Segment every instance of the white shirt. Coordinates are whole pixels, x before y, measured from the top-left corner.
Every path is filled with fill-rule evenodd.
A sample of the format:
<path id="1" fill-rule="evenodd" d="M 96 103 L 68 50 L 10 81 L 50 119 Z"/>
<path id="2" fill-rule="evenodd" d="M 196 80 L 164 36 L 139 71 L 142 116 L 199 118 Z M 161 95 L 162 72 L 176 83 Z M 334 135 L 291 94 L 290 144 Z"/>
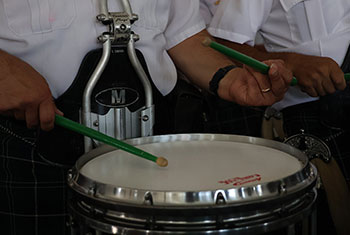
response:
<path id="1" fill-rule="evenodd" d="M 270 52 L 294 52 L 318 56 L 331 57 L 340 65 L 342 62 L 350 42 L 350 0 L 232 0 L 222 0 L 213 18 L 208 30 L 212 35 L 239 43 L 253 45 L 257 33 L 259 32 L 263 38 L 266 50 Z M 274 107 L 279 110 L 289 106 L 318 99 L 309 96 L 297 87 L 291 87 L 286 94 L 283 100 L 275 104 Z"/>
<path id="2" fill-rule="evenodd" d="M 102 47 L 96 38 L 108 29 L 95 19 L 99 13 L 98 0 L 0 0 L 0 48 L 20 58 L 28 63 L 46 78 L 54 97 L 58 97 L 70 86 L 76 75 L 83 57 L 91 50 Z M 150 74 L 157 88 L 165 95 L 171 91 L 175 85 L 177 77 L 175 66 L 167 53 L 169 49 L 205 28 L 205 24 L 199 13 L 199 0 L 176 1 L 170 0 L 130 0 L 133 12 L 139 16 L 139 20 L 133 24 L 132 30 L 141 37 L 135 45 L 143 54 L 146 60 Z M 121 12 L 122 8 L 120 1 L 112 0 L 108 2 L 110 12 Z"/>
<path id="3" fill-rule="evenodd" d="M 206 25 L 209 25 L 215 12 L 217 8 L 220 3 L 220 0 L 200 0 L 200 12 L 205 21 Z"/>

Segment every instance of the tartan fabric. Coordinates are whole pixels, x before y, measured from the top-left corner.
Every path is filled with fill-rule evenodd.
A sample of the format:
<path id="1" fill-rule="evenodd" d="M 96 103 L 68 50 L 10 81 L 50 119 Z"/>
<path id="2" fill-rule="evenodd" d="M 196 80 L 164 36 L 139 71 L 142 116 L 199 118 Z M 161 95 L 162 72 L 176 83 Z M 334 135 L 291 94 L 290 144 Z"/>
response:
<path id="1" fill-rule="evenodd" d="M 38 132 L 35 130 L 28 130 L 24 123 L 0 117 L 0 208 L 1 234 L 8 235 L 63 235 L 68 234 L 66 223 L 67 216 L 66 209 L 67 190 L 66 185 L 66 169 L 49 161 L 39 154 L 36 150 L 35 144 L 37 140 Z"/>
<path id="2" fill-rule="evenodd" d="M 207 93 L 204 93 L 205 100 L 207 104 L 207 110 L 203 113 L 205 114 L 204 123 L 204 132 L 211 133 L 230 134 L 250 136 L 261 137 L 261 126 L 264 114 L 264 112 L 266 107 L 256 107 L 242 106 L 235 103 L 226 101 Z"/>
<path id="3" fill-rule="evenodd" d="M 332 155 L 339 165 L 347 181 L 350 181 L 350 147 L 349 143 L 350 137 L 350 125 L 348 121 L 350 117 L 350 88 L 348 87 L 343 91 L 339 91 L 332 95 L 326 96 L 317 101 L 302 104 L 289 107 L 283 110 L 282 110 L 284 122 L 284 129 L 287 136 L 291 136 L 296 134 L 300 134 L 302 128 L 306 134 L 310 134 L 318 137 L 325 142 L 330 149 Z"/>

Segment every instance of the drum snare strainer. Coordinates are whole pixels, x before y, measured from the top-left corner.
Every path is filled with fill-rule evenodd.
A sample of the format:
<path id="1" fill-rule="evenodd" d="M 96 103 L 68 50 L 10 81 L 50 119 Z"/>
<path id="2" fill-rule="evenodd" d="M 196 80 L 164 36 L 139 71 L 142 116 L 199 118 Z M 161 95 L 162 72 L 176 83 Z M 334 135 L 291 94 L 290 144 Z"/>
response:
<path id="1" fill-rule="evenodd" d="M 316 197 L 315 184 L 317 176 L 316 170 L 308 161 L 305 155 L 293 147 L 273 141 L 250 137 L 227 135 L 199 134 L 183 134 L 137 138 L 128 142 L 154 155 L 167 157 L 169 163 L 168 167 L 162 168 L 151 162 L 122 151 L 103 146 L 81 157 L 72 171 L 68 180 L 75 196 L 70 206 L 73 218 L 81 223 L 80 230 L 97 231 L 109 234 L 162 234 L 166 232 L 172 234 L 205 233 L 209 231 L 213 233 L 242 234 L 258 234 L 288 227 L 310 215 Z"/>

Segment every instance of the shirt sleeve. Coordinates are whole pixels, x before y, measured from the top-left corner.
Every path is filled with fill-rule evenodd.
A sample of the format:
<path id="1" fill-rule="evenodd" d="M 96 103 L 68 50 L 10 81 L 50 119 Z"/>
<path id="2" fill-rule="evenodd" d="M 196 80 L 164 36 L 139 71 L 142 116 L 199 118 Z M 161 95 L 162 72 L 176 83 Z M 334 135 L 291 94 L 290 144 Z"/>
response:
<path id="1" fill-rule="evenodd" d="M 215 13 L 210 25 L 209 24 L 208 30 L 213 36 L 221 38 L 241 44 L 246 43 L 250 45 L 254 45 L 255 38 L 257 33 L 261 28 L 261 27 L 268 17 L 271 10 L 273 1 L 271 0 L 222 0 L 218 8 Z"/>
<path id="2" fill-rule="evenodd" d="M 203 18 L 204 18 L 206 25 L 210 24 L 212 18 L 212 14 L 209 7 L 207 2 L 204 0 L 200 0 L 200 13 Z"/>
<path id="3" fill-rule="evenodd" d="M 199 0 L 187 0 L 183 1 L 179 0 L 171 0 L 171 8 L 169 12 L 169 19 L 168 24 L 164 33 L 167 40 L 166 50 L 167 50 L 175 46 L 180 43 L 186 39 L 203 30 L 206 26 L 203 18 L 201 17 L 199 9 Z"/>

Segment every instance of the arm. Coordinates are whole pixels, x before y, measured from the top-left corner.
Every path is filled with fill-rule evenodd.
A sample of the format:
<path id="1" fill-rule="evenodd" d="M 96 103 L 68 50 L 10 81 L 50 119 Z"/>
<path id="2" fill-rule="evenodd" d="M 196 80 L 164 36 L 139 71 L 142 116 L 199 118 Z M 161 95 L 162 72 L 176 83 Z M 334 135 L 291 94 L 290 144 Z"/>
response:
<path id="1" fill-rule="evenodd" d="M 265 62 L 272 67 L 269 72 L 269 77 L 265 76 L 246 67 L 233 69 L 220 81 L 218 91 L 219 96 L 226 100 L 235 102 L 242 105 L 261 106 L 270 105 L 282 99 L 292 78 L 291 72 L 286 69 L 282 61 L 278 60 Z M 197 34 L 187 39 L 169 50 L 168 52 L 176 65 L 193 83 L 204 89 L 208 90 L 209 82 L 217 70 L 233 63 L 230 59 L 212 49 L 202 45 L 202 41 L 209 35 L 205 29 Z M 261 92 L 267 88 L 271 88 L 271 92 Z"/>
<path id="2" fill-rule="evenodd" d="M 0 50 L 0 114 L 16 117 L 14 118 L 26 121 L 28 128 L 34 127 L 40 124 L 40 127 L 44 130 L 49 130 L 53 128 L 54 122 L 55 114 L 62 114 L 55 106 L 49 87 L 44 78 L 29 65 L 23 61 L 5 52 Z"/>
<path id="3" fill-rule="evenodd" d="M 305 92 L 314 97 L 333 93 L 337 90 L 342 90 L 346 88 L 346 83 L 344 79 L 344 75 L 337 63 L 333 60 L 331 58 L 306 55 L 302 54 L 282 52 L 283 53 L 270 53 L 250 46 L 245 44 L 239 44 L 221 39 L 215 39 L 219 42 L 229 47 L 262 61 L 272 59 L 282 59 L 285 63 L 287 68 L 291 70 L 298 81 L 298 86 Z"/>

